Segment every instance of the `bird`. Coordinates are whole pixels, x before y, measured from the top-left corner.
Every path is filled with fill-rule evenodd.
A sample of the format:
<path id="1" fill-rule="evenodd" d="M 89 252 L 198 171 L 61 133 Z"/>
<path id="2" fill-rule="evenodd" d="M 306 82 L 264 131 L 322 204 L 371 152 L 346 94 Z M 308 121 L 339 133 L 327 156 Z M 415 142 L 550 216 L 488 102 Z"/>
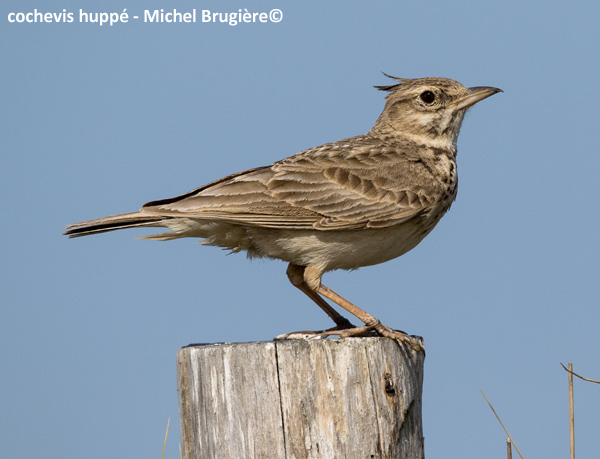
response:
<path id="1" fill-rule="evenodd" d="M 245 252 L 249 258 L 278 259 L 288 263 L 287 275 L 292 284 L 314 301 L 336 323 L 335 327 L 312 334 L 321 337 L 336 335 L 342 337 L 376 335 L 391 338 L 410 345 L 416 351 L 423 350 L 422 339 L 384 325 L 376 318 L 322 284 L 322 275 L 332 270 L 353 270 L 395 259 L 416 247 L 431 231 L 450 208 L 457 195 L 457 139 L 466 110 L 481 101 L 503 90 L 493 87 L 466 87 L 457 81 L 440 77 L 400 78 L 385 74 L 394 84 L 374 87 L 387 93 L 384 109 L 371 130 L 364 134 L 308 149 L 271 164 L 230 175 L 173 198 L 147 202 L 139 211 L 110 216 L 68 225 L 64 234 L 72 238 L 128 228 L 161 227 L 168 230 L 139 238 L 162 241 L 188 237 L 201 239 L 201 244 L 221 247 L 234 253 Z M 365 325 L 355 326 L 327 302 L 325 297 L 357 318 Z"/>

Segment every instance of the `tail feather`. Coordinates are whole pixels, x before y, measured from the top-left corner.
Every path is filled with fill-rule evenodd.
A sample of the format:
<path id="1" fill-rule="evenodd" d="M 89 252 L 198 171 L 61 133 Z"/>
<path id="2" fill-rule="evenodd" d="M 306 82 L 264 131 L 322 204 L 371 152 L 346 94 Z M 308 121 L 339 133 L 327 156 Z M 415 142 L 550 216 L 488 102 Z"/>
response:
<path id="1" fill-rule="evenodd" d="M 168 225 L 161 223 L 170 217 L 144 215 L 142 212 L 133 212 L 131 213 L 121 214 L 78 223 L 67 226 L 66 231 L 62 235 L 67 235 L 71 238 L 107 232 L 126 228 L 141 227 L 163 227 Z"/>

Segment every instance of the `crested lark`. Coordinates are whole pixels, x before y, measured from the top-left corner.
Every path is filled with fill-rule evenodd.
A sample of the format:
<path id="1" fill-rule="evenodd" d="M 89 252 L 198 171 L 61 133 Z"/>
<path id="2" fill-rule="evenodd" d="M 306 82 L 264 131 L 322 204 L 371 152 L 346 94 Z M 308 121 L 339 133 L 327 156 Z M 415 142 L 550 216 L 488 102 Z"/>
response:
<path id="1" fill-rule="evenodd" d="M 266 257 L 289 262 L 287 273 L 291 282 L 320 306 L 336 322 L 336 327 L 318 334 L 348 336 L 372 332 L 408 343 L 416 350 L 421 349 L 420 340 L 385 326 L 372 316 L 320 283 L 324 272 L 339 269 L 354 269 L 384 262 L 400 256 L 412 249 L 430 232 L 450 207 L 457 194 L 456 143 L 463 118 L 468 107 L 502 90 L 490 87 L 467 88 L 454 80 L 439 78 L 404 79 L 391 77 L 399 83 L 376 88 L 388 92 L 385 108 L 374 126 L 367 134 L 342 140 L 306 150 L 268 166 L 236 173 L 177 197 L 148 203 L 137 212 L 112 216 L 70 225 L 64 234 L 75 237 L 132 227 L 166 227 L 170 231 L 146 236 L 141 239 L 167 240 L 185 237 L 203 238 L 202 244 L 222 247 L 237 252 L 245 250 L 249 258 Z M 321 297 L 326 297 L 364 322 L 364 326 L 356 328 Z"/>

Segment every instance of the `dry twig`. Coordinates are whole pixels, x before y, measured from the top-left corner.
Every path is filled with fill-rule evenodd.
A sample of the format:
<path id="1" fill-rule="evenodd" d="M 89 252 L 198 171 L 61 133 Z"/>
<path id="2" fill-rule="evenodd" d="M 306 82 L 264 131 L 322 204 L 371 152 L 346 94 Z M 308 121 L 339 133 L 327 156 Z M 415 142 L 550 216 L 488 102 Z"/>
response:
<path id="1" fill-rule="evenodd" d="M 583 377 L 576 373 L 571 370 L 570 370 L 561 363 L 561 365 L 565 370 L 566 371 L 583 380 L 586 381 L 594 383 L 600 384 L 600 381 L 587 378 Z"/>

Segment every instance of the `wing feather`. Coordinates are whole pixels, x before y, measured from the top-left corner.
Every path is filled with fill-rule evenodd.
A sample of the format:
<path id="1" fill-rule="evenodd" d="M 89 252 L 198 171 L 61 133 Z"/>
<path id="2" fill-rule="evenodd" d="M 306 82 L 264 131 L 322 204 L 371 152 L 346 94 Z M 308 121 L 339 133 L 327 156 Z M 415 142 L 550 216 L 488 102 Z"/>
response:
<path id="1" fill-rule="evenodd" d="M 390 226 L 424 213 L 441 195 L 439 183 L 422 161 L 407 153 L 414 150 L 414 145 L 376 145 L 371 137 L 360 136 L 308 150 L 266 167 L 251 170 L 230 176 L 176 198 L 149 203 L 142 208 L 142 212 L 157 215 L 184 216 L 189 218 L 208 219 L 260 227 L 306 229 L 354 229 Z"/>

